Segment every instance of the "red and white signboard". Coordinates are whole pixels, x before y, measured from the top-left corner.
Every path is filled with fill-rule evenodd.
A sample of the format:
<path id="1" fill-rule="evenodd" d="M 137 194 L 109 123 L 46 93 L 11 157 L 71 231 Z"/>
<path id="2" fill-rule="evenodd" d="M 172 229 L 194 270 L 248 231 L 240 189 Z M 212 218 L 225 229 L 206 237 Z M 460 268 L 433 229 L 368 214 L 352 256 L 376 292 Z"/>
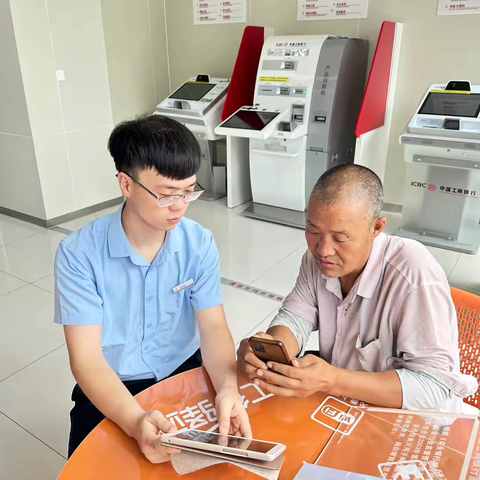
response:
<path id="1" fill-rule="evenodd" d="M 363 18 L 367 18 L 368 8 L 368 0 L 345 0 L 341 1 L 323 0 L 298 0 L 297 21 L 312 20 L 325 20 L 340 19 Z"/>
<path id="2" fill-rule="evenodd" d="M 247 0 L 232 0 L 228 1 L 224 0 L 213 0 L 209 1 L 205 0 L 193 0 L 194 25 L 196 25 L 230 23 L 246 23 L 247 19 L 247 8 L 246 4 Z"/>
<path id="3" fill-rule="evenodd" d="M 476 14 L 480 14 L 480 0 L 439 0 L 437 15 L 457 15 Z"/>

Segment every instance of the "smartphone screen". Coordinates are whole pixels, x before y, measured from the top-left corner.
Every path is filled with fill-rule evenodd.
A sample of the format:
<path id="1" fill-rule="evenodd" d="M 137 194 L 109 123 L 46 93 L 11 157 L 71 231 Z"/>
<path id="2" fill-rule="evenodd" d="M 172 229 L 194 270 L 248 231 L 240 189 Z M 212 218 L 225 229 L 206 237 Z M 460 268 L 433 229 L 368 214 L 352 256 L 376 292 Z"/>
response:
<path id="1" fill-rule="evenodd" d="M 185 432 L 170 435 L 171 437 L 213 445 L 220 445 L 224 447 L 235 448 L 248 451 L 260 453 L 267 453 L 278 445 L 274 443 L 255 440 L 232 436 L 228 436 L 207 432 L 191 430 Z"/>

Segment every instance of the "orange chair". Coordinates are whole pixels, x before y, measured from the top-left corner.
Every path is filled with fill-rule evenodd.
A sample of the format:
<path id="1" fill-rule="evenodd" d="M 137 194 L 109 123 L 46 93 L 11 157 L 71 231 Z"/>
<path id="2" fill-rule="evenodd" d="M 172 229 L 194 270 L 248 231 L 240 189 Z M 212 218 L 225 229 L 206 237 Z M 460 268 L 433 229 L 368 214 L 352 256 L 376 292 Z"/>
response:
<path id="1" fill-rule="evenodd" d="M 468 292 L 452 287 L 451 288 L 451 295 L 456 308 L 457 314 L 459 334 L 460 366 L 462 373 L 473 375 L 477 380 L 480 380 L 480 297 Z M 464 402 L 480 409 L 480 392 L 477 391 L 475 395 L 468 397 Z"/>

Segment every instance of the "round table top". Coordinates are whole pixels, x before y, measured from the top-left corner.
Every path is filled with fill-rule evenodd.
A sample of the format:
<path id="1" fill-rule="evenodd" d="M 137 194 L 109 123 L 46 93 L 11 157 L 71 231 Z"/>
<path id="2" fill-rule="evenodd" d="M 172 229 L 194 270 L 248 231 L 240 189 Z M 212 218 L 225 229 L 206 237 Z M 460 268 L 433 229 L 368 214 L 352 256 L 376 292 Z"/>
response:
<path id="1" fill-rule="evenodd" d="M 304 399 L 288 399 L 271 395 L 245 380 L 239 379 L 239 392 L 243 399 L 249 415 L 253 431 L 253 436 L 257 439 L 282 443 L 287 446 L 286 459 L 279 479 L 292 479 L 300 469 L 304 461 L 314 463 L 320 451 L 333 433 L 327 429 L 317 428 L 317 424 L 311 421 L 310 416 L 326 395 L 320 394 Z M 59 480 L 113 479 L 144 480 L 179 478 L 170 463 L 155 465 L 150 463 L 143 455 L 134 439 L 130 438 L 113 422 L 107 419 L 97 426 L 78 448 L 66 464 L 60 475 Z M 201 367 L 163 381 L 137 395 L 138 402 L 146 410 L 159 410 L 174 422 L 178 429 L 185 427 L 206 430 L 216 427 L 214 407 L 215 392 L 206 371 Z M 256 475 L 230 464 L 222 464 L 194 473 L 196 479 L 220 478 L 259 479 Z"/>
<path id="2" fill-rule="evenodd" d="M 250 418 L 254 438 L 286 444 L 285 459 L 279 478 L 285 480 L 292 480 L 305 462 L 390 479 L 403 479 L 409 472 L 427 480 L 451 480 L 480 478 L 480 431 L 478 417 L 438 417 L 426 413 L 370 408 L 360 401 L 318 393 L 304 399 L 286 398 L 269 395 L 246 380 L 239 378 L 239 391 Z M 130 438 L 110 420 L 106 419 L 97 426 L 78 448 L 66 464 L 58 480 L 149 480 L 179 478 L 170 463 L 153 465 L 144 457 L 135 440 Z M 138 402 L 146 410 L 158 409 L 179 427 L 214 431 L 217 426 L 214 405 L 215 392 L 206 371 L 201 367 L 163 381 L 137 395 Z M 231 464 L 224 463 L 206 468 L 188 476 L 197 480 L 208 479 L 259 479 L 256 475 Z"/>

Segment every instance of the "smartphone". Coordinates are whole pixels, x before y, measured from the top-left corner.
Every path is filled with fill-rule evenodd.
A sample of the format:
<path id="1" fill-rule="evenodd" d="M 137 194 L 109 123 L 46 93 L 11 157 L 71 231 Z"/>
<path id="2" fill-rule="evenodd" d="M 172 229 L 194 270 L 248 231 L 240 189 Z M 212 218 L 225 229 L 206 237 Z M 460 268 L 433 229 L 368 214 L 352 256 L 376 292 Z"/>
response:
<path id="1" fill-rule="evenodd" d="M 284 345 L 281 341 L 268 339 L 257 337 L 252 337 L 248 340 L 250 345 L 257 358 L 265 362 L 269 362 L 270 361 L 291 366 L 291 361 Z"/>
<path id="2" fill-rule="evenodd" d="M 165 434 L 161 436 L 161 443 L 165 445 L 176 446 L 182 446 L 202 450 L 227 454 L 241 457 L 245 457 L 268 462 L 273 461 L 287 448 L 283 444 L 251 439 L 196 430 L 188 430 L 180 433 L 170 434 Z"/>

